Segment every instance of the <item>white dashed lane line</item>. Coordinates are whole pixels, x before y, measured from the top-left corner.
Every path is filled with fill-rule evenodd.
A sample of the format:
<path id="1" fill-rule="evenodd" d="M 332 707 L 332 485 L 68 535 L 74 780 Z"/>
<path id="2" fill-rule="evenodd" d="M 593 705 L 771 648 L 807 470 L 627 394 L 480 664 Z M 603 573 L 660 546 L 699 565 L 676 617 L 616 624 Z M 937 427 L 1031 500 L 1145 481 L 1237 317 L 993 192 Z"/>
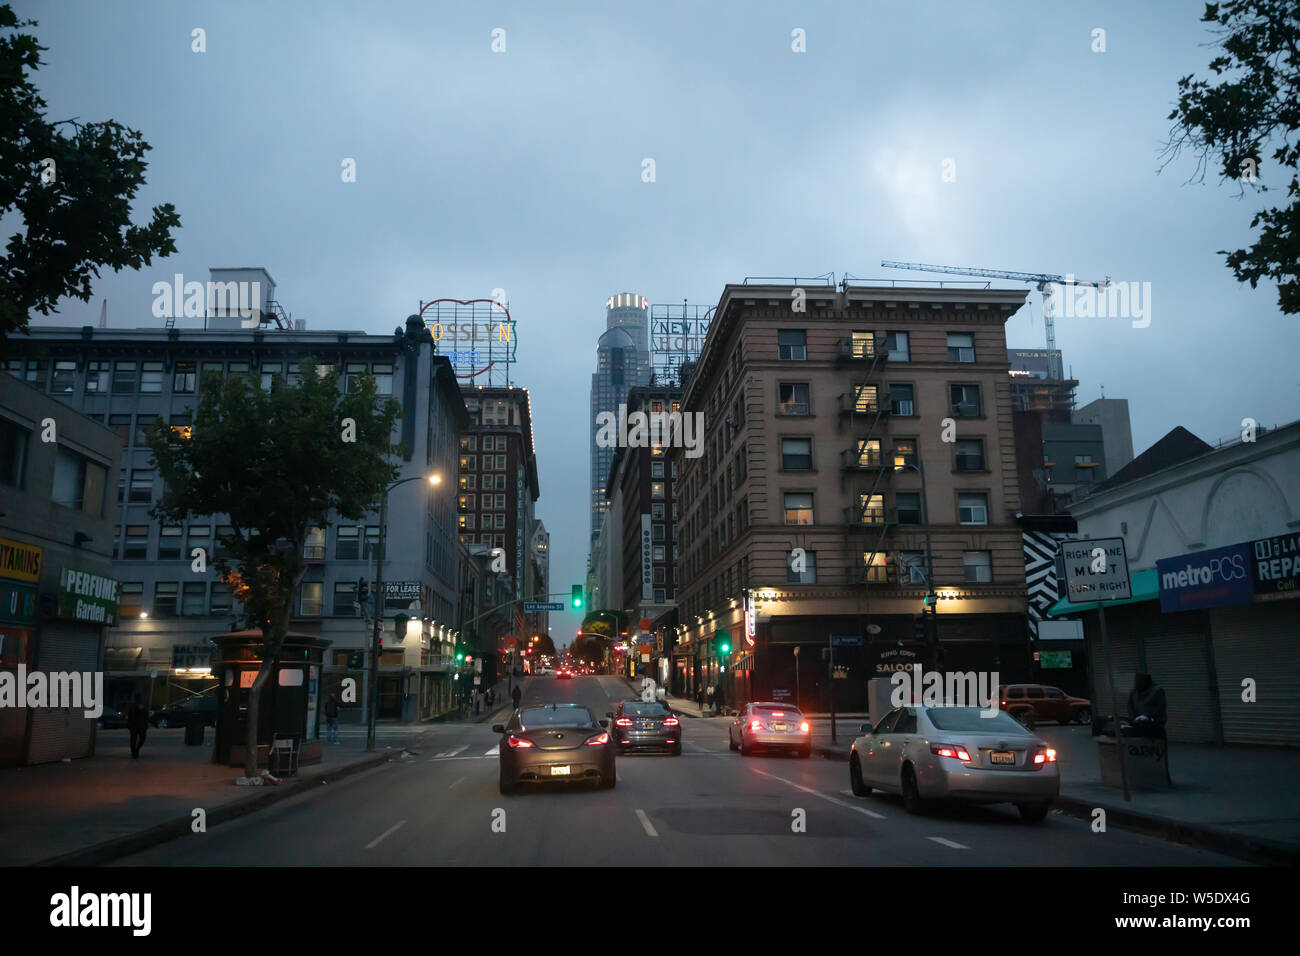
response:
<path id="1" fill-rule="evenodd" d="M 868 816 L 874 819 L 887 819 L 884 815 L 875 812 L 846 802 L 837 798 L 823 793 L 770 773 L 754 768 L 750 768 L 756 773 L 777 780 L 804 792 L 846 809 Z"/>
<path id="2" fill-rule="evenodd" d="M 372 849 L 385 839 L 404 825 L 408 821 L 402 820 L 391 827 L 370 843 L 366 845 L 365 849 Z"/>
<path id="3" fill-rule="evenodd" d="M 485 753 L 483 756 L 488 757 L 495 756 L 499 756 L 500 748 L 498 744 Z"/>
<path id="4" fill-rule="evenodd" d="M 944 838 L 931 836 L 931 837 L 926 838 L 941 845 L 954 849 L 969 849 L 969 848 L 961 844 L 948 840 Z"/>
<path id="5" fill-rule="evenodd" d="M 648 836 L 653 838 L 658 837 L 658 833 L 650 821 L 648 817 L 642 809 L 636 809 L 635 812 L 643 828 Z"/>
<path id="6" fill-rule="evenodd" d="M 436 755 L 437 758 L 443 758 L 455 756 L 468 749 L 468 745 L 462 745 L 451 750 L 445 751 Z"/>

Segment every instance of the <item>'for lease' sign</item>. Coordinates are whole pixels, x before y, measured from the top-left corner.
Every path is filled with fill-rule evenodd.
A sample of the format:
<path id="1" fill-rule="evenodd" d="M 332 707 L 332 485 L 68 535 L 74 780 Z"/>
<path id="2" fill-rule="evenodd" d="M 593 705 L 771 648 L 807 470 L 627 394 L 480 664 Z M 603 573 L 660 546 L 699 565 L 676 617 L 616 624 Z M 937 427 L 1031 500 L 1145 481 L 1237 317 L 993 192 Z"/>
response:
<path id="1" fill-rule="evenodd" d="M 1131 599 L 1131 589 L 1123 537 L 1086 540 L 1066 540 L 1061 542 L 1061 550 L 1065 571 L 1069 602 L 1076 603 Z"/>

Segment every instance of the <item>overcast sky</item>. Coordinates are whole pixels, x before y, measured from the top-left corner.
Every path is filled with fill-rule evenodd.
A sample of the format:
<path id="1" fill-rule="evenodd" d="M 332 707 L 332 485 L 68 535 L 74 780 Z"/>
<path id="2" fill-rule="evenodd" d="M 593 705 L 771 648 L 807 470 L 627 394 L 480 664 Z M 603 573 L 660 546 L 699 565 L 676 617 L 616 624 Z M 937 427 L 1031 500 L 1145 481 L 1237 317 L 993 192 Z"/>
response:
<path id="1" fill-rule="evenodd" d="M 1275 288 L 1238 285 L 1215 250 L 1245 245 L 1256 200 L 1227 184 L 1188 185 L 1191 157 L 1157 174 L 1178 78 L 1210 60 L 1201 2 L 851 2 L 582 4 L 393 2 L 70 2 L 13 4 L 49 49 L 36 79 L 54 118 L 115 119 L 140 131 L 153 147 L 137 220 L 155 203 L 174 202 L 182 218 L 177 254 L 141 272 L 103 276 L 91 303 L 65 302 L 58 324 L 96 324 L 104 297 L 112 327 L 151 326 L 152 284 L 178 273 L 205 282 L 209 266 L 265 266 L 277 282 L 277 299 L 311 327 L 390 332 L 425 299 L 486 297 L 506 289 L 520 344 L 515 380 L 531 389 L 541 489 L 538 511 L 551 533 L 554 590 L 584 580 L 588 535 L 588 384 L 608 295 L 629 290 L 657 302 L 716 303 L 724 284 L 755 275 L 921 278 L 878 267 L 883 258 L 1151 283 L 1150 327 L 1122 319 L 1058 319 L 1057 338 L 1082 403 L 1101 395 L 1129 398 L 1136 453 L 1179 424 L 1210 441 L 1238 432 L 1245 416 L 1270 424 L 1300 419 L 1300 323 L 1279 313 Z M 1043 345 L 1040 297 L 1007 325 L 1010 347 Z M 569 641 L 575 620 L 552 616 L 557 645 Z M 356 182 L 342 182 L 342 161 L 355 159 Z M 194 29 L 203 29 L 207 52 L 192 52 Z M 655 182 L 642 181 L 643 159 L 655 160 Z M 505 52 L 492 52 L 495 28 L 504 29 Z M 1093 52 L 1094 28 L 1104 29 L 1105 52 Z M 794 30 L 803 30 L 807 52 L 792 51 Z"/>

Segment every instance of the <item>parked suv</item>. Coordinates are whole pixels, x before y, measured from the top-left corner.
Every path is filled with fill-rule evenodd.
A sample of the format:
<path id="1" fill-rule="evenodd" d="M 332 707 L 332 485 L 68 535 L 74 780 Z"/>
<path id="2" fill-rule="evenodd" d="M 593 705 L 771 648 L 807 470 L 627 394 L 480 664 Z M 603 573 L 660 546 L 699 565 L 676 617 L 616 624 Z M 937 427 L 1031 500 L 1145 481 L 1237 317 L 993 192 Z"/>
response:
<path id="1" fill-rule="evenodd" d="M 1039 721 L 1055 721 L 1063 725 L 1070 723 L 1090 724 L 1092 720 L 1092 709 L 1090 700 L 1070 696 L 1054 686 L 1035 684 L 1014 684 L 999 686 L 999 707 L 1026 726 L 1032 728 Z"/>

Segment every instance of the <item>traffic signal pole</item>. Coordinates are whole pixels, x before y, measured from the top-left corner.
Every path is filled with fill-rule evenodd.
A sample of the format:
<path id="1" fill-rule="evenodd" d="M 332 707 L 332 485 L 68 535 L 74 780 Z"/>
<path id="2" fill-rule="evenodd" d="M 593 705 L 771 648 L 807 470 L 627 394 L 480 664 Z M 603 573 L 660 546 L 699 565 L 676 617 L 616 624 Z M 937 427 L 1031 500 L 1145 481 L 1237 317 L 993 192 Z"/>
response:
<path id="1" fill-rule="evenodd" d="M 371 666 L 368 685 L 368 703 L 367 752 L 375 752 L 377 704 L 378 674 L 380 651 L 380 639 L 384 609 L 383 572 L 385 558 L 387 505 L 388 495 L 387 489 L 381 499 L 378 549 L 374 596 L 375 606 L 371 646 Z"/>

